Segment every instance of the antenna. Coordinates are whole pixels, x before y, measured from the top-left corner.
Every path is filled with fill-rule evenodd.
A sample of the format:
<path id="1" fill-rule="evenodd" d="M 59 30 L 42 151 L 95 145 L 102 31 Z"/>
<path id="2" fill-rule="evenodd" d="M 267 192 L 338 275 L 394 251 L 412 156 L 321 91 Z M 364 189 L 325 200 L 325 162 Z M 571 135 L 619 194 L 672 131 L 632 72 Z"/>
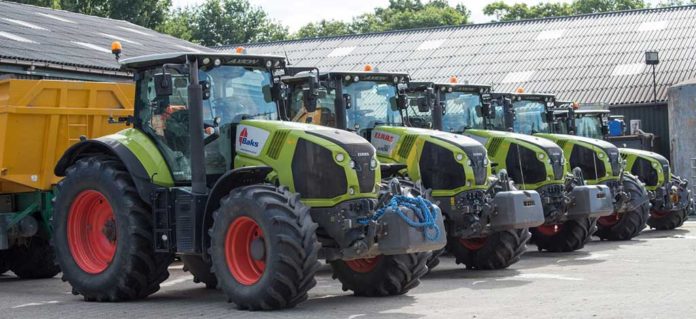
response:
<path id="1" fill-rule="evenodd" d="M 291 63 L 288 56 L 287 52 L 284 46 L 285 45 L 281 45 L 282 49 L 283 49 L 287 64 L 289 67 L 291 64 Z"/>

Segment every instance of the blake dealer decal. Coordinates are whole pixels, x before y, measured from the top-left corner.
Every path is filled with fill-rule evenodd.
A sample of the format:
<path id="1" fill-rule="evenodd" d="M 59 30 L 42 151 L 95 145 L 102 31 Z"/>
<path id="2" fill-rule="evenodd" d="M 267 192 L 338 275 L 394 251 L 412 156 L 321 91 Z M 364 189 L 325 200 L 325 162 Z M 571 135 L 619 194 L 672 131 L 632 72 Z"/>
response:
<path id="1" fill-rule="evenodd" d="M 269 132 L 255 127 L 244 125 L 240 125 L 237 129 L 236 148 L 237 152 L 252 155 L 257 156 L 261 153 L 268 138 Z"/>

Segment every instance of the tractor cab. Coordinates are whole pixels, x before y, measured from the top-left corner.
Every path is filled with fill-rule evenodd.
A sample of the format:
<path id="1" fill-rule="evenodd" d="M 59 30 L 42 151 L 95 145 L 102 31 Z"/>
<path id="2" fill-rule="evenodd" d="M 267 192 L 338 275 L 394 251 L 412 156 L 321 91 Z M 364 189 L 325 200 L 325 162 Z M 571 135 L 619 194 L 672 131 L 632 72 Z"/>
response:
<path id="1" fill-rule="evenodd" d="M 324 73 L 318 74 L 318 83 L 311 79 L 317 75 L 316 71 L 300 69 L 294 75 L 283 78 L 283 82 L 289 87 L 289 100 L 286 115 L 286 119 L 297 122 L 318 124 L 353 131 L 364 137 L 369 137 L 373 129 L 378 125 L 399 126 L 404 125 L 404 116 L 409 112 L 409 107 L 406 103 L 407 99 L 404 91 L 409 80 L 409 76 L 404 73 L 385 73 L 373 71 L 369 65 L 366 71 L 335 72 Z M 307 96 L 314 96 L 310 100 Z"/>
<path id="2" fill-rule="evenodd" d="M 544 94 L 510 93 L 494 93 L 492 96 L 492 103 L 494 108 L 499 110 L 505 115 L 502 122 L 503 126 L 494 125 L 493 129 L 511 131 L 524 134 L 547 133 L 554 132 L 556 124 L 553 120 L 552 113 L 558 109 L 554 95 Z"/>

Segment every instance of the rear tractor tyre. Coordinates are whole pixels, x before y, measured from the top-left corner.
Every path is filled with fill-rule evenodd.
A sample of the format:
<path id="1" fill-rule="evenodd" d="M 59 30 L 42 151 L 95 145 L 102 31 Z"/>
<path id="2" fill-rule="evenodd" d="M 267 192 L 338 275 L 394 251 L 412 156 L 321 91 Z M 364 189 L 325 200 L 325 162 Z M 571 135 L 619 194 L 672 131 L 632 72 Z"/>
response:
<path id="1" fill-rule="evenodd" d="M 608 216 L 600 217 L 597 222 L 598 229 L 594 235 L 603 240 L 629 240 L 638 235 L 646 227 L 648 218 L 650 213 L 650 205 L 647 192 L 637 179 L 629 175 L 625 175 L 624 188 L 630 195 L 630 205 L 636 207 L 633 211 L 617 214 L 616 212 Z"/>
<path id="2" fill-rule="evenodd" d="M 596 218 L 581 218 L 583 219 L 569 220 L 561 224 L 551 225 L 544 225 L 530 229 L 532 236 L 532 240 L 537 246 L 539 250 L 546 250 L 552 252 L 569 252 L 581 249 L 591 240 L 591 236 L 596 230 Z"/>
<path id="3" fill-rule="evenodd" d="M 67 169 L 66 176 L 58 185 L 54 208 L 54 241 L 57 261 L 63 272 L 63 280 L 69 282 L 72 286 L 74 294 L 80 294 L 88 301 L 120 301 L 142 299 L 159 290 L 159 286 L 169 275 L 167 268 L 174 256 L 170 254 L 155 253 L 151 208 L 141 200 L 131 177 L 120 161 L 107 157 L 91 157 L 78 160 L 74 165 Z"/>
<path id="4" fill-rule="evenodd" d="M 217 285 L 217 279 L 215 275 L 211 270 L 212 266 L 209 262 L 204 261 L 202 257 L 194 255 L 182 255 L 181 259 L 183 263 L 183 271 L 189 272 L 194 276 L 193 281 L 196 283 L 202 283 L 206 285 L 206 289 L 216 289 Z"/>
<path id="5" fill-rule="evenodd" d="M 60 272 L 60 268 L 55 263 L 55 255 L 53 250 L 48 241 L 42 237 L 34 236 L 27 243 L 17 245 L 7 252 L 9 268 L 13 272 L 20 278 L 25 279 L 35 279 L 52 278 Z M 0 268 L 0 273 L 3 271 Z"/>
<path id="6" fill-rule="evenodd" d="M 651 228 L 658 230 L 672 230 L 682 226 L 688 218 L 688 209 L 683 209 L 681 210 L 664 212 L 660 212 L 652 211 L 647 221 L 647 225 Z"/>
<path id="7" fill-rule="evenodd" d="M 404 294 L 420 284 L 420 278 L 428 272 L 426 264 L 431 252 L 395 255 L 381 255 L 376 257 L 347 261 L 341 260 L 329 261 L 333 271 L 333 277 L 341 282 L 343 291 L 353 291 L 355 296 L 376 297 Z"/>
<path id="8" fill-rule="evenodd" d="M 506 268 L 520 260 L 521 255 L 526 251 L 526 245 L 530 238 L 530 234 L 527 228 L 496 232 L 484 238 L 477 238 L 465 239 L 448 237 L 447 251 L 454 255 L 457 264 L 464 264 L 467 269 L 489 270 L 502 269 Z"/>
<path id="9" fill-rule="evenodd" d="M 229 302 L 234 302 L 240 310 L 267 310 L 293 307 L 308 298 L 308 291 L 316 285 L 315 274 L 320 265 L 317 259 L 319 245 L 316 234 L 317 224 L 312 221 L 308 207 L 301 203 L 299 195 L 291 193 L 284 187 L 277 187 L 270 185 L 251 185 L 234 189 L 221 200 L 220 207 L 213 215 L 214 222 L 210 232 L 212 269 L 217 278 L 218 286 L 227 296 Z"/>

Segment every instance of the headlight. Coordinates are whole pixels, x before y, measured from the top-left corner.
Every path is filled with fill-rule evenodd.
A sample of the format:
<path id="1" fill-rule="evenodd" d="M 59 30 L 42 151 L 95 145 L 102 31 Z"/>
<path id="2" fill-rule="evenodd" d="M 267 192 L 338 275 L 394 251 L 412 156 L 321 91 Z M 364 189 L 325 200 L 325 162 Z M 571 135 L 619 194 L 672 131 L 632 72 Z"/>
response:
<path id="1" fill-rule="evenodd" d="M 565 165 L 566 161 L 564 157 L 561 157 L 561 165 Z"/>
<path id="2" fill-rule="evenodd" d="M 605 157 L 603 152 L 599 152 L 598 154 L 598 158 L 601 159 L 603 159 Z"/>
<path id="3" fill-rule="evenodd" d="M 355 163 L 352 159 L 349 163 L 350 168 L 355 168 Z"/>
<path id="4" fill-rule="evenodd" d="M 471 160 L 467 160 L 467 165 L 471 167 L 473 164 Z"/>
<path id="5" fill-rule="evenodd" d="M 464 154 L 458 153 L 455 157 L 457 161 L 459 161 L 463 160 L 464 156 L 462 155 Z"/>
<path id="6" fill-rule="evenodd" d="M 350 81 L 351 80 L 351 76 L 349 75 L 347 75 L 344 77 L 345 81 Z"/>
<path id="7" fill-rule="evenodd" d="M 377 160 L 373 158 L 374 159 L 371 159 L 370 163 L 370 167 L 371 169 L 375 169 L 377 166 Z"/>
<path id="8" fill-rule="evenodd" d="M 542 153 L 538 153 L 537 156 L 539 160 L 543 160 L 545 157 L 546 156 Z"/>
<path id="9" fill-rule="evenodd" d="M 654 168 L 658 168 L 658 164 L 654 162 L 652 164 L 653 169 Z"/>
<path id="10" fill-rule="evenodd" d="M 335 158 L 337 162 L 342 162 L 345 158 L 344 154 L 340 153 L 336 154 Z"/>
<path id="11" fill-rule="evenodd" d="M 489 163 L 487 158 L 484 158 L 483 162 L 485 167 L 487 164 L 488 166 L 488 162 Z"/>

